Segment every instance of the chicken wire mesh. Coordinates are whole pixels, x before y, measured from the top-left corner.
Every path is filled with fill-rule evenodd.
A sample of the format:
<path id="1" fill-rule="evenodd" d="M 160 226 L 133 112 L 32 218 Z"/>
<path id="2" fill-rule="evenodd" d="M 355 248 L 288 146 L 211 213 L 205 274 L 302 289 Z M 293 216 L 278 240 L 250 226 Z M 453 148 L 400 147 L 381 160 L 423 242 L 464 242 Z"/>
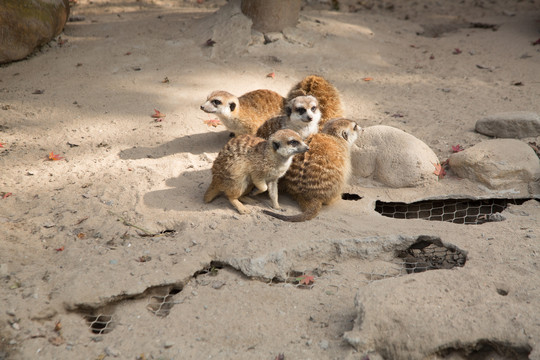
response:
<path id="1" fill-rule="evenodd" d="M 182 290 L 180 289 L 174 288 L 170 290 L 166 295 L 152 295 L 149 299 L 148 306 L 147 304 L 147 309 L 155 315 L 161 317 L 165 317 L 169 314 L 171 310 L 174 305 L 181 302 L 174 299 L 174 295 L 178 294 Z"/>
<path id="2" fill-rule="evenodd" d="M 379 280 L 397 277 L 409 274 L 422 272 L 430 270 L 447 269 L 464 266 L 467 258 L 466 252 L 450 244 L 443 244 L 440 239 L 434 240 L 425 240 L 421 239 L 408 248 L 397 253 L 395 260 L 391 266 L 382 271 L 375 270 L 363 273 L 366 277 L 368 283 Z"/>
<path id="3" fill-rule="evenodd" d="M 114 323 L 113 322 L 113 315 L 100 314 L 98 315 L 89 315 L 83 316 L 89 325 L 91 330 L 95 334 L 106 334 L 112 331 Z"/>
<path id="4" fill-rule="evenodd" d="M 496 221 L 501 221 L 505 219 L 500 213 L 510 204 L 519 205 L 530 199 L 482 199 L 478 200 L 466 199 L 443 199 L 439 200 L 425 200 L 413 203 L 393 202 L 388 202 L 376 201 L 375 210 L 383 216 L 399 219 L 422 219 L 436 221 L 443 221 L 461 224 L 472 224 L 476 225 Z"/>

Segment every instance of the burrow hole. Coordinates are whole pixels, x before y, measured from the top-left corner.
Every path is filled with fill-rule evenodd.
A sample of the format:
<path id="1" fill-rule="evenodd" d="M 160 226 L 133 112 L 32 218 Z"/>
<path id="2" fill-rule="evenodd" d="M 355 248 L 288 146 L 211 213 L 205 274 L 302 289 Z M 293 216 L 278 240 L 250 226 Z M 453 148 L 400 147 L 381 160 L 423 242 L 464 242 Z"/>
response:
<path id="1" fill-rule="evenodd" d="M 430 270 L 449 269 L 456 267 L 463 267 L 467 259 L 467 252 L 451 244 L 443 243 L 440 238 L 429 236 L 419 236 L 415 242 L 406 249 L 397 251 L 392 266 L 382 271 L 375 270 L 363 273 L 367 278 L 368 283 L 374 281 L 397 277 L 409 274 L 422 272 Z"/>
<path id="2" fill-rule="evenodd" d="M 113 317 L 112 315 L 104 314 L 98 314 L 96 315 L 85 315 L 84 318 L 88 324 L 92 333 L 101 335 L 102 334 L 106 334 L 112 331 L 114 326 Z"/>
<path id="3" fill-rule="evenodd" d="M 165 286 L 154 288 L 149 291 L 151 294 L 148 301 L 147 308 L 152 313 L 157 316 L 164 317 L 168 315 L 175 304 L 181 303 L 182 302 L 175 299 L 175 295 L 182 291 L 182 287 L 175 285 L 173 286 Z"/>
<path id="4" fill-rule="evenodd" d="M 440 350 L 436 354 L 444 359 L 453 359 L 458 358 L 462 359 L 479 360 L 504 359 L 507 360 L 527 360 L 532 350 L 531 346 L 527 344 L 523 345 L 519 345 L 498 341 L 484 339 L 471 344 L 463 344 L 459 346 L 453 346 Z"/>
<path id="5" fill-rule="evenodd" d="M 441 200 L 425 200 L 412 203 L 394 202 L 388 202 L 376 201 L 375 210 L 382 215 L 387 217 L 399 219 L 422 219 L 436 221 L 443 221 L 461 224 L 472 224 L 476 225 L 488 222 L 501 221 L 505 219 L 500 213 L 507 208 L 508 204 L 520 205 L 531 199 L 483 199 L 479 200 L 467 199 L 443 199 Z"/>

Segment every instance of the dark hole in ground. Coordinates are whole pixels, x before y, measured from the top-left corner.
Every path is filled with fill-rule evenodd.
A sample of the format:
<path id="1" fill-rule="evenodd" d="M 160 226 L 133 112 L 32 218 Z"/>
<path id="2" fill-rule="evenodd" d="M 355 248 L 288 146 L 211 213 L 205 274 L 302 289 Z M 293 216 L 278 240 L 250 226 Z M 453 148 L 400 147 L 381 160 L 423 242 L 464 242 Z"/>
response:
<path id="1" fill-rule="evenodd" d="M 357 194 L 345 193 L 342 194 L 342 199 L 345 200 L 349 200 L 356 201 L 362 199 L 362 197 Z"/>
<path id="2" fill-rule="evenodd" d="M 147 308 L 150 311 L 156 316 L 165 317 L 169 314 L 174 305 L 178 303 L 174 298 L 174 296 L 182 291 L 182 287 L 174 286 L 170 288 L 166 287 L 153 289 L 153 291 L 158 293 L 151 296 L 148 303 Z"/>
<path id="3" fill-rule="evenodd" d="M 455 267 L 464 267 L 467 257 L 466 252 L 452 245 L 443 244 L 441 240 L 428 238 L 424 239 L 420 237 L 418 241 L 405 250 L 399 252 L 396 257 L 403 259 L 405 268 L 408 274 L 422 272 L 429 270 L 446 269 L 451 269 Z"/>
<path id="4" fill-rule="evenodd" d="M 113 326 L 112 321 L 112 315 L 106 315 L 101 314 L 97 315 L 85 315 L 85 319 L 89 325 L 91 330 L 95 334 L 106 334 L 112 331 Z"/>
<path id="5" fill-rule="evenodd" d="M 529 355 L 532 351 L 532 347 L 528 345 L 518 345 L 496 341 L 486 340 L 484 339 L 472 344 L 464 344 L 461 346 L 452 346 L 440 351 L 436 354 L 444 358 L 453 359 L 457 356 L 464 359 L 475 360 L 524 360 L 529 359 Z"/>
<path id="6" fill-rule="evenodd" d="M 488 222 L 501 221 L 505 218 L 500 214 L 509 204 L 520 205 L 531 199 L 482 199 L 480 200 L 462 199 L 425 200 L 412 203 L 376 201 L 375 210 L 382 215 L 388 217 L 402 219 L 422 219 L 436 221 L 444 221 L 462 224 L 482 224 Z"/>

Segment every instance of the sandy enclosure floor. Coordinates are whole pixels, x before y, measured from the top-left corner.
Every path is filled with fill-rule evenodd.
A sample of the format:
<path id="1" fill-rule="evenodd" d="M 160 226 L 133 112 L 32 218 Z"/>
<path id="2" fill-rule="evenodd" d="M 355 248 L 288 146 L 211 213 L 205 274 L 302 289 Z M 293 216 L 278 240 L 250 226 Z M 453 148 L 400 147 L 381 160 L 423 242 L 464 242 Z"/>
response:
<path id="1" fill-rule="evenodd" d="M 83 20 L 68 23 L 62 36 L 27 59 L 0 68 L 0 359 L 277 359 L 281 353 L 287 359 L 465 359 L 472 354 L 481 358 L 540 359 L 540 257 L 539 204 L 532 194 L 492 191 L 451 175 L 428 187 L 412 189 L 366 188 L 351 184 L 347 192 L 361 196 L 361 200 L 338 202 L 324 209 L 315 220 L 291 225 L 266 216 L 259 210 L 270 208 L 267 195 L 258 196 L 251 215 L 238 215 L 223 196 L 206 205 L 202 196 L 210 182 L 212 161 L 229 137 L 223 127 L 209 128 L 203 121 L 213 118 L 198 109 L 211 91 L 222 89 L 238 95 L 261 87 L 284 94 L 307 74 L 322 74 L 340 90 L 347 115 L 365 127 L 378 124 L 394 126 L 418 137 L 433 149 L 442 163 L 452 152 L 451 145 L 471 146 L 488 138 L 473 131 L 476 120 L 493 113 L 522 110 L 540 112 L 540 45 L 532 45 L 540 36 L 540 2 L 466 1 L 459 3 L 426 1 L 341 2 L 340 11 L 331 11 L 328 4 L 315 1 L 305 3 L 298 26 L 274 42 L 247 44 L 245 28 L 216 29 L 216 11 L 225 1 L 79 1 L 70 12 Z M 527 201 L 505 208 L 504 221 L 473 225 L 415 219 L 393 219 L 375 212 L 377 201 L 410 202 L 424 199 L 461 198 L 471 196 L 490 198 L 524 197 Z M 409 274 L 400 254 L 419 239 L 426 239 L 453 256 L 453 267 Z M 284 195 L 279 200 L 289 215 L 299 211 L 294 201 Z M 313 276 L 314 283 L 299 285 L 302 275 Z M 155 108 L 166 115 L 159 121 L 151 117 Z M 209 37 L 220 41 L 213 47 L 204 46 Z M 47 160 L 51 151 L 64 159 Z M 522 140 L 540 143 L 540 137 Z"/>

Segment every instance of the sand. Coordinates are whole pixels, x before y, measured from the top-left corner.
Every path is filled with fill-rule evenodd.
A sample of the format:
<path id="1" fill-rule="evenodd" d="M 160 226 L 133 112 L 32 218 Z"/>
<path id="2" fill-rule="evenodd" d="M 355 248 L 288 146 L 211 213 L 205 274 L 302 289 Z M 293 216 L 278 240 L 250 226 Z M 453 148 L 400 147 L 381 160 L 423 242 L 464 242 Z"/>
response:
<path id="1" fill-rule="evenodd" d="M 540 2 L 481 1 L 445 2 L 392 0 L 383 3 L 340 1 L 340 11 L 331 11 L 329 2 L 311 1 L 304 4 L 297 27 L 269 37 L 277 40 L 265 45 L 260 34 L 252 36 L 247 20 L 229 8 L 216 13 L 225 1 L 128 1 L 77 0 L 70 13 L 84 20 L 68 22 L 62 36 L 24 60 L 0 67 L 0 323 L 0 359 L 279 359 L 378 359 L 466 358 L 471 352 L 482 358 L 540 359 L 540 267 L 539 201 L 531 200 L 504 209 L 502 221 L 473 225 L 417 219 L 392 219 L 375 211 L 377 201 L 402 202 L 449 198 L 534 198 L 526 186 L 497 192 L 451 174 L 433 184 L 418 188 L 361 187 L 353 181 L 346 191 L 362 198 L 355 201 L 337 201 L 307 223 L 290 224 L 268 217 L 260 211 L 270 207 L 267 195 L 257 196 L 250 215 L 238 215 L 223 196 L 206 205 L 202 199 L 211 178 L 211 163 L 230 135 L 222 126 L 210 127 L 204 122 L 214 118 L 198 109 L 211 91 L 219 89 L 238 94 L 264 87 L 284 94 L 305 75 L 322 74 L 340 90 L 346 114 L 364 127 L 381 124 L 399 128 L 425 142 L 443 163 L 458 143 L 465 149 L 489 138 L 473 131 L 477 120 L 489 114 L 511 111 L 540 111 L 540 46 L 531 44 L 540 37 Z M 400 254 L 424 235 L 446 250 L 466 254 L 466 263 L 418 273 L 406 273 Z M 294 201 L 282 194 L 279 201 L 289 215 L 300 211 Z M 166 116 L 153 119 L 155 108 Z M 217 42 L 213 47 L 205 45 L 209 38 Z M 540 143 L 539 137 L 521 140 Z M 50 152 L 62 159 L 49 160 Z"/>

